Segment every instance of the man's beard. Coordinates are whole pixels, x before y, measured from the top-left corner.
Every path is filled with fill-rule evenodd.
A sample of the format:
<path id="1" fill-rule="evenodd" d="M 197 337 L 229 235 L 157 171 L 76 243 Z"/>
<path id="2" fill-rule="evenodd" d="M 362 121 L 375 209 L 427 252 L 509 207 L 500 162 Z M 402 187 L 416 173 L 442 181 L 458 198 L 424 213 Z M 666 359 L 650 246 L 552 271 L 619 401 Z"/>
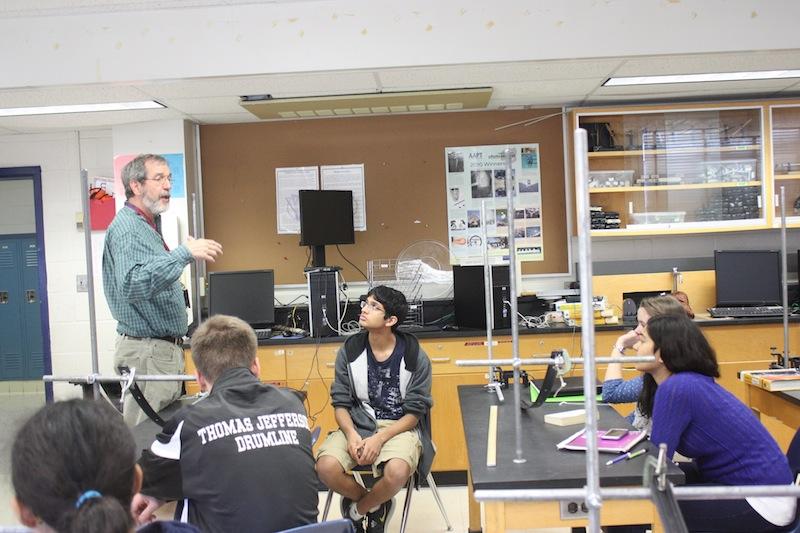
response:
<path id="1" fill-rule="evenodd" d="M 154 217 L 159 215 L 164 212 L 168 209 L 168 202 L 165 206 L 161 202 L 161 197 L 155 200 L 151 200 L 145 195 L 142 200 L 143 204 Z"/>

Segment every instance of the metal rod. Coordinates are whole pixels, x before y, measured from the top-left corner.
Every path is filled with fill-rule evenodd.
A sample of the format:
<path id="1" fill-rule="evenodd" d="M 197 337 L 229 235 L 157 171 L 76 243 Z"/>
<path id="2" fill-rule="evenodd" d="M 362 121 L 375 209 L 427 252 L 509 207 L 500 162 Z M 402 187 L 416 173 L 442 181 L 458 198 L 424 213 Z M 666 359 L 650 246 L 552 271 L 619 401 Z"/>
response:
<path id="1" fill-rule="evenodd" d="M 579 128 L 574 133 L 575 174 L 579 263 L 579 277 L 583 323 L 581 334 L 585 362 L 583 379 L 585 391 L 593 390 L 596 385 L 596 373 L 594 355 L 593 284 L 592 274 L 590 204 L 588 188 L 588 143 L 586 130 Z M 600 533 L 600 509 L 602 505 L 600 490 L 597 441 L 597 403 L 595 394 L 585 394 L 587 450 L 586 456 L 587 492 L 586 502 L 589 510 L 588 532 L 593 533 Z"/>
<path id="2" fill-rule="evenodd" d="M 655 362 L 655 357 L 650 355 L 644 355 L 642 356 L 620 357 L 618 356 L 598 357 L 593 360 L 597 363 L 628 363 L 651 362 Z M 455 360 L 457 366 L 469 367 L 492 366 L 509 366 L 514 364 L 515 359 L 494 359 L 490 360 Z M 530 358 L 526 359 L 520 359 L 521 366 L 536 365 L 554 365 L 558 363 L 555 360 L 547 358 Z M 581 357 L 570 358 L 571 363 L 583 364 L 587 360 Z"/>
<path id="3" fill-rule="evenodd" d="M 93 383 L 99 383 L 128 382 L 128 377 L 120 375 L 110 375 L 88 374 L 90 375 L 70 376 L 62 376 L 44 375 L 42 378 L 44 382 L 70 382 Z M 196 381 L 196 376 L 192 375 L 142 375 L 136 374 L 134 381 Z"/>
<path id="4" fill-rule="evenodd" d="M 83 215 L 83 224 L 86 259 L 87 292 L 89 311 L 90 344 L 91 352 L 91 363 L 92 373 L 96 374 L 99 370 L 99 364 L 97 342 L 97 333 L 94 290 L 93 257 L 92 253 L 91 232 L 91 215 L 89 205 L 89 195 L 88 172 L 85 168 L 80 171 L 81 190 L 80 194 L 82 203 Z M 93 387 L 94 400 L 100 397 L 99 385 L 95 383 Z"/>
<path id="5" fill-rule="evenodd" d="M 778 497 L 783 496 L 800 497 L 800 486 L 794 485 L 765 485 L 761 486 L 672 486 L 672 492 L 678 500 L 732 500 L 756 496 Z M 585 499 L 587 492 L 585 488 L 546 489 L 474 490 L 474 499 L 482 502 L 499 501 L 564 501 Z M 615 488 L 601 488 L 599 492 L 604 500 L 648 500 L 651 496 L 651 489 L 644 487 L 619 487 Z"/>
<path id="6" fill-rule="evenodd" d="M 493 343 L 492 332 L 493 326 L 494 308 L 492 280 L 492 268 L 489 260 L 488 245 L 488 231 L 486 205 L 486 200 L 481 200 L 481 220 L 483 240 L 484 283 L 485 294 L 487 353 L 488 360 L 493 360 Z M 490 369 L 489 376 L 489 385 L 495 382 L 494 372 Z"/>
<path id="7" fill-rule="evenodd" d="M 204 280 L 204 262 L 196 261 L 192 262 L 194 274 L 192 281 L 192 315 L 195 326 L 199 325 L 201 321 L 201 311 L 200 296 L 201 280 Z M 192 235 L 200 239 L 202 235 L 199 229 L 199 212 L 197 199 L 197 195 L 194 191 L 191 195 L 192 209 Z"/>
<path id="8" fill-rule="evenodd" d="M 506 173 L 505 177 L 507 204 L 508 237 L 509 255 L 509 303 L 511 319 L 512 355 L 514 359 L 513 367 L 514 387 L 514 405 L 519 407 L 521 399 L 519 344 L 519 330 L 517 302 L 516 271 L 516 256 L 514 230 L 514 198 L 515 184 L 512 178 L 512 162 L 514 158 L 515 150 L 507 147 L 504 151 Z M 527 460 L 522 456 L 522 441 L 521 410 L 517 407 L 514 411 L 515 435 L 515 454 L 514 463 L 523 463 Z"/>
<path id="9" fill-rule="evenodd" d="M 789 363 L 789 338 L 788 315 L 789 311 L 788 296 L 787 261 L 787 245 L 785 199 L 785 188 L 782 184 L 780 189 L 781 227 L 781 255 L 782 277 L 782 294 L 783 316 L 783 368 L 790 368 Z"/>

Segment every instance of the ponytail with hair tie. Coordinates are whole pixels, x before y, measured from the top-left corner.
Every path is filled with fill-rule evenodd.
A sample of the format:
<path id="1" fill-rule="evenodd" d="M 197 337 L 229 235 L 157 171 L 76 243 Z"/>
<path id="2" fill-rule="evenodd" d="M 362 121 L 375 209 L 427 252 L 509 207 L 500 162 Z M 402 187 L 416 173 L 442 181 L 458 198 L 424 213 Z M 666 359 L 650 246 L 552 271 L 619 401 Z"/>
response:
<path id="1" fill-rule="evenodd" d="M 95 490 L 87 490 L 79 496 L 79 497 L 76 501 L 75 505 L 75 509 L 80 509 L 83 504 L 87 501 L 94 498 L 102 498 L 102 494 Z"/>

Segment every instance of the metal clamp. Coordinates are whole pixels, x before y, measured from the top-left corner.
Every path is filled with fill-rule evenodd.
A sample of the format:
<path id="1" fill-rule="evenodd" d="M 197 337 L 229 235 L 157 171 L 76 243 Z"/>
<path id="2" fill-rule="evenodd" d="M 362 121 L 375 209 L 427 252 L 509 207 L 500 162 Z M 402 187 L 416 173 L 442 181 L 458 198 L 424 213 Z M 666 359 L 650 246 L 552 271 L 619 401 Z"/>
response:
<path id="1" fill-rule="evenodd" d="M 564 378 L 564 375 L 571 371 L 572 367 L 572 361 L 568 352 L 564 347 L 562 349 L 553 351 L 552 356 L 554 360 L 553 368 L 555 369 L 556 375 L 560 383 L 560 384 L 553 396 L 557 396 L 566 385 Z"/>
<path id="2" fill-rule="evenodd" d="M 667 447 L 663 442 L 659 447 L 658 458 L 648 457 L 645 463 L 643 475 L 643 485 L 650 490 L 652 499 L 655 504 L 665 530 L 676 533 L 689 533 L 671 486 L 673 485 L 667 480 Z"/>
<path id="3" fill-rule="evenodd" d="M 121 407 L 124 406 L 125 395 L 130 389 L 135 381 L 136 368 L 130 368 L 122 366 L 119 369 L 123 380 L 121 384 L 122 386 L 121 390 L 120 403 Z"/>

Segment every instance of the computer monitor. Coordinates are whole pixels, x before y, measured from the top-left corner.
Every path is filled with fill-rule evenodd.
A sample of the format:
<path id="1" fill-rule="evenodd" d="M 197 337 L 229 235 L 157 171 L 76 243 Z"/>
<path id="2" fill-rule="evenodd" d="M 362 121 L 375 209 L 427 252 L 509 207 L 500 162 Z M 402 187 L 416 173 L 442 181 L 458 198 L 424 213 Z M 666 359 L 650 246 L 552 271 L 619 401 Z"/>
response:
<path id="1" fill-rule="evenodd" d="M 275 320 L 274 299 L 274 275 L 273 270 L 251 270 L 243 271 L 209 272 L 209 316 L 220 314 L 232 315 L 242 319 L 255 328 L 273 324 Z"/>
<path id="2" fill-rule="evenodd" d="M 780 305 L 782 300 L 780 252 L 774 250 L 726 251 L 717 250 L 715 254 L 715 270 L 717 306 L 737 306 Z"/>
<path id="3" fill-rule="evenodd" d="M 300 246 L 312 246 L 313 258 L 313 267 L 325 267 L 325 253 L 324 246 L 331 244 L 351 244 L 355 243 L 354 230 L 353 201 L 352 191 L 326 190 L 299 190 L 300 225 L 301 235 Z"/>

